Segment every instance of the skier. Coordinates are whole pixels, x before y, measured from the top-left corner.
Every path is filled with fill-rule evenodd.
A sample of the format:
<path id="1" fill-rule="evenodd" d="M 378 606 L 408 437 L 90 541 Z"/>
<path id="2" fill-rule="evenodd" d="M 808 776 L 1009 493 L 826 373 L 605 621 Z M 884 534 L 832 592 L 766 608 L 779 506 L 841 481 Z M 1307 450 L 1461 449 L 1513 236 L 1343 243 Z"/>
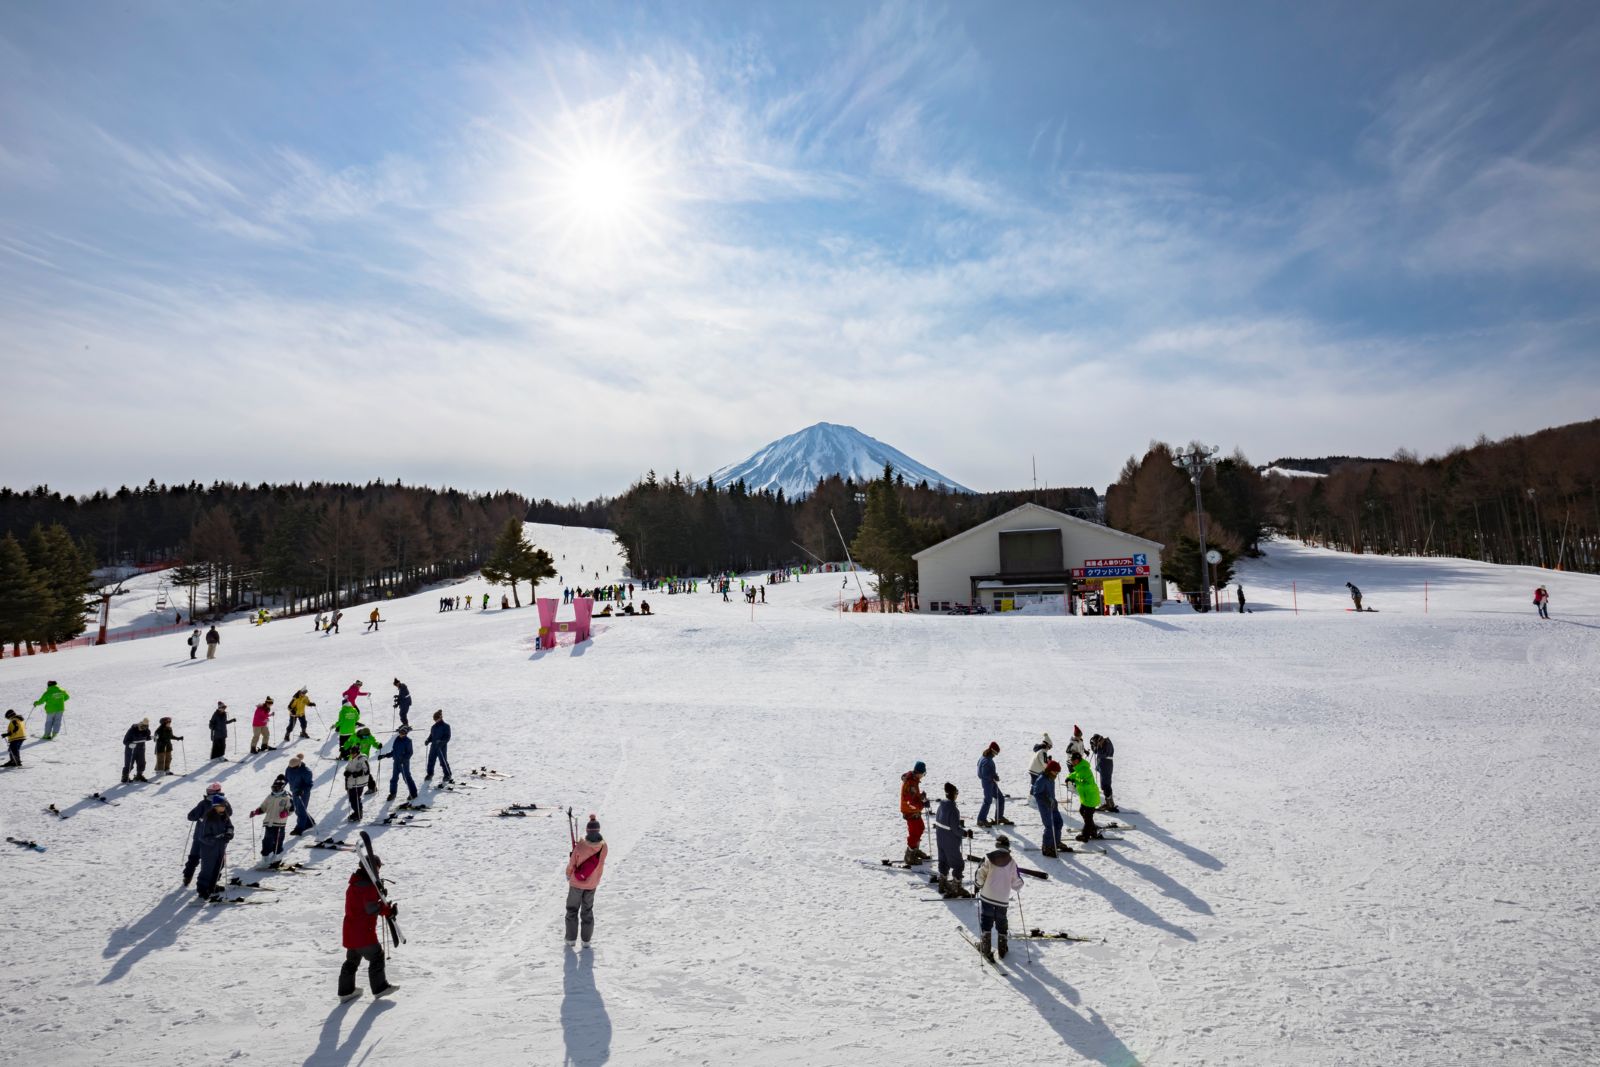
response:
<path id="1" fill-rule="evenodd" d="M 1070 760 L 1069 780 L 1075 785 L 1080 804 L 1080 812 L 1085 824 L 1076 838 L 1081 841 L 1103 837 L 1093 821 L 1095 812 L 1101 801 L 1101 796 L 1088 763 L 1080 757 L 1073 755 Z"/>
<path id="2" fill-rule="evenodd" d="M 222 792 L 220 783 L 213 782 L 207 789 L 207 796 L 187 817 L 197 824 L 194 830 L 195 850 L 198 854 L 199 870 L 196 885 L 198 896 L 204 901 L 220 895 L 219 879 L 224 865 L 226 848 L 234 833 L 231 817 L 232 809 Z M 185 885 L 189 879 L 189 872 L 186 868 Z"/>
<path id="3" fill-rule="evenodd" d="M 1540 617 L 1547 620 L 1549 619 L 1548 608 L 1549 594 L 1546 588 L 1542 585 L 1536 588 L 1533 597 L 1533 602 Z"/>
<path id="4" fill-rule="evenodd" d="M 356 753 L 371 766 L 370 760 L 373 753 L 381 747 L 381 743 L 373 736 L 368 728 L 360 725 L 350 742 L 350 750 Z M 366 790 L 366 794 L 375 794 L 378 788 L 376 774 L 371 774 L 368 779 Z"/>
<path id="5" fill-rule="evenodd" d="M 444 720 L 444 714 L 441 708 L 434 713 L 432 725 L 425 746 L 429 751 L 424 782 L 431 781 L 436 763 L 441 767 L 443 774 L 441 784 L 453 781 L 447 755 L 448 746 L 451 736 L 451 728 Z"/>
<path id="6" fill-rule="evenodd" d="M 1246 611 L 1246 597 L 1242 585 L 1238 585 L 1237 590 L 1238 612 L 1243 615 Z"/>
<path id="7" fill-rule="evenodd" d="M 211 760 L 226 760 L 225 751 L 228 738 L 228 725 L 234 723 L 235 719 L 227 717 L 225 704 L 219 701 L 209 720 L 209 730 L 211 742 Z"/>
<path id="8" fill-rule="evenodd" d="M 369 620 L 366 632 L 377 631 L 379 628 L 380 616 L 379 608 L 375 606 L 370 613 Z"/>
<path id="9" fill-rule="evenodd" d="M 190 651 L 189 659 L 193 660 L 197 658 L 198 647 L 201 642 L 201 631 L 195 627 L 187 639 L 187 643 Z"/>
<path id="10" fill-rule="evenodd" d="M 1043 838 L 1041 846 L 1041 854 L 1047 857 L 1056 857 L 1060 843 L 1063 826 L 1063 819 L 1057 806 L 1056 795 L 1056 780 L 1062 767 L 1057 761 L 1049 760 L 1043 771 L 1034 781 L 1031 792 L 1040 814 L 1043 826 Z"/>
<path id="11" fill-rule="evenodd" d="M 24 717 L 16 713 L 14 709 L 8 709 L 5 714 L 6 718 L 6 732 L 5 737 L 8 748 L 8 758 L 5 766 L 18 767 L 23 766 L 20 756 L 22 744 L 26 737 L 26 731 Z"/>
<path id="12" fill-rule="evenodd" d="M 305 765 L 303 754 L 296 754 L 290 761 L 288 768 L 284 774 L 296 815 L 296 825 L 289 835 L 298 836 L 315 825 L 308 811 L 309 800 L 314 784 L 314 777 L 309 767 Z"/>
<path id="13" fill-rule="evenodd" d="M 970 896 L 963 886 L 965 862 L 963 844 L 962 822 L 957 804 L 958 788 L 948 781 L 944 786 L 945 797 L 940 803 L 934 817 L 934 823 L 940 892 L 945 898 Z"/>
<path id="14" fill-rule="evenodd" d="M 1067 747 L 1067 753 L 1069 757 L 1075 756 L 1081 759 L 1087 758 L 1087 751 L 1085 742 L 1079 726 L 1075 724 L 1073 728 L 1073 735 Z"/>
<path id="15" fill-rule="evenodd" d="M 171 767 L 174 741 L 183 741 L 182 736 L 173 734 L 172 717 L 162 717 L 154 733 L 155 769 L 155 777 L 173 774 Z"/>
<path id="16" fill-rule="evenodd" d="M 1043 733 L 1042 742 L 1033 746 L 1034 755 L 1028 770 L 1030 784 L 1035 783 L 1042 774 L 1047 763 L 1051 760 L 1050 751 L 1052 747 L 1052 742 L 1048 733 Z"/>
<path id="17" fill-rule="evenodd" d="M 594 813 L 589 814 L 584 838 L 573 842 L 565 872 L 569 884 L 565 925 L 566 942 L 570 947 L 579 937 L 581 916 L 581 938 L 586 947 L 591 940 L 594 926 L 593 905 L 595 893 L 599 885 L 609 848 L 601 834 L 599 821 Z"/>
<path id="18" fill-rule="evenodd" d="M 346 699 L 338 713 L 335 727 L 340 737 L 339 749 L 341 758 L 350 745 L 351 739 L 359 725 L 360 710 Z"/>
<path id="19" fill-rule="evenodd" d="M 145 744 L 153 738 L 147 717 L 137 723 L 131 725 L 124 735 L 124 756 L 121 781 L 126 784 L 130 779 L 130 774 L 136 770 L 134 780 L 141 782 L 147 781 L 145 774 Z"/>
<path id="20" fill-rule="evenodd" d="M 294 809 L 294 803 L 286 791 L 287 780 L 285 775 L 278 775 L 273 782 L 271 792 L 251 814 L 252 818 L 257 815 L 263 815 L 263 833 L 261 853 L 264 860 L 269 861 L 283 853 L 285 829 L 289 813 Z"/>
<path id="21" fill-rule="evenodd" d="M 1114 745 L 1109 737 L 1096 734 L 1091 737 L 1090 746 L 1095 756 L 1096 768 L 1099 774 L 1100 786 L 1104 799 L 1101 810 L 1114 813 L 1120 811 L 1113 798 Z"/>
<path id="22" fill-rule="evenodd" d="M 60 732 L 65 706 L 70 697 L 54 680 L 50 680 L 44 693 L 33 703 L 32 707 L 45 706 L 46 720 L 41 740 L 53 740 Z"/>
<path id="23" fill-rule="evenodd" d="M 352 748 L 349 752 L 349 758 L 343 770 L 344 782 L 351 810 L 347 821 L 356 822 L 362 818 L 362 795 L 372 783 L 369 761 L 358 749 Z"/>
<path id="24" fill-rule="evenodd" d="M 205 637 L 205 642 L 207 646 L 207 656 L 208 660 L 214 659 L 217 651 L 217 647 L 220 643 L 221 638 L 214 624 L 210 626 Z"/>
<path id="25" fill-rule="evenodd" d="M 319 609 L 314 621 L 314 631 L 321 632 L 325 626 L 325 613 Z"/>
<path id="26" fill-rule="evenodd" d="M 1350 591 L 1350 595 L 1354 604 L 1354 609 L 1357 613 L 1362 611 L 1362 595 L 1360 590 L 1353 583 L 1346 581 L 1346 586 Z"/>
<path id="27" fill-rule="evenodd" d="M 212 782 L 206 786 L 202 800 L 189 812 L 188 819 L 192 822 L 197 822 L 211 806 L 214 798 L 218 798 L 225 805 L 229 804 L 223 796 L 221 782 Z M 192 833 L 190 841 L 190 847 L 184 868 L 182 884 L 187 887 L 192 880 L 201 857 L 200 840 L 198 833 Z M 231 805 L 227 813 L 231 815 Z"/>
<path id="28" fill-rule="evenodd" d="M 489 608 L 490 596 L 486 591 L 482 597 L 481 609 L 485 611 Z"/>
<path id="29" fill-rule="evenodd" d="M 1020 892 L 1023 882 L 1019 869 L 1011 857 L 1009 837 L 1001 833 L 996 839 L 995 849 L 989 853 L 977 872 L 976 880 L 980 905 L 980 952 L 991 961 L 995 958 L 990 945 L 989 933 L 992 927 L 997 930 L 999 958 L 1004 958 L 1008 952 L 1008 912 L 1010 894 Z"/>
<path id="30" fill-rule="evenodd" d="M 926 772 L 925 762 L 918 760 L 912 770 L 902 775 L 902 786 L 900 796 L 900 811 L 907 824 L 907 844 L 904 861 L 907 866 L 919 865 L 927 860 L 928 856 L 919 847 L 925 828 L 922 812 L 929 807 L 928 799 L 920 788 L 922 779 Z"/>
<path id="31" fill-rule="evenodd" d="M 295 727 L 298 723 L 302 740 L 308 737 L 307 708 L 318 706 L 309 698 L 306 688 L 302 687 L 295 692 L 288 704 L 288 722 L 283 742 L 286 746 L 293 734 Z"/>
<path id="32" fill-rule="evenodd" d="M 398 905 L 384 902 L 363 865 L 358 865 L 351 877 L 346 890 L 342 937 L 346 957 L 339 974 L 338 995 L 342 1001 L 349 1001 L 360 995 L 355 986 L 356 975 L 362 960 L 367 960 L 369 981 L 374 997 L 383 996 L 398 990 L 398 986 L 387 981 L 385 970 L 385 958 L 377 933 L 377 917 L 398 915 Z M 374 854 L 369 859 L 375 871 L 381 871 L 382 861 Z"/>
<path id="33" fill-rule="evenodd" d="M 335 610 L 332 614 L 326 627 L 325 634 L 333 634 L 339 632 L 339 625 L 342 618 L 342 611 Z"/>
<path id="34" fill-rule="evenodd" d="M 345 702 L 352 705 L 357 705 L 357 698 L 364 696 L 372 695 L 360 688 L 363 683 L 358 679 L 343 692 L 342 696 Z"/>
<path id="35" fill-rule="evenodd" d="M 256 706 L 253 715 L 250 754 L 275 750 L 275 747 L 270 745 L 270 719 L 273 714 L 273 697 L 267 696 L 263 703 Z"/>
<path id="36" fill-rule="evenodd" d="M 1001 750 L 998 742 L 991 741 L 982 754 L 977 766 L 977 773 L 983 789 L 983 800 L 977 820 L 978 827 L 987 827 L 995 824 L 1010 825 L 1011 821 L 1004 817 L 1005 798 L 998 779 L 997 769 L 994 758 Z M 994 807 L 996 817 L 992 823 L 988 817 L 992 803 Z"/>
<path id="37" fill-rule="evenodd" d="M 391 780 L 387 800 L 395 801 L 399 782 L 403 778 L 408 788 L 408 802 L 413 801 L 418 797 L 418 790 L 412 777 L 409 764 L 413 753 L 413 743 L 409 736 L 411 728 L 407 725 L 401 725 L 398 729 L 388 752 L 380 753 L 378 760 L 392 759 Z"/>
<path id="38" fill-rule="evenodd" d="M 407 685 L 397 678 L 392 681 L 397 693 L 393 699 L 393 705 L 398 711 L 401 725 L 409 726 L 408 713 L 412 703 L 412 699 Z"/>

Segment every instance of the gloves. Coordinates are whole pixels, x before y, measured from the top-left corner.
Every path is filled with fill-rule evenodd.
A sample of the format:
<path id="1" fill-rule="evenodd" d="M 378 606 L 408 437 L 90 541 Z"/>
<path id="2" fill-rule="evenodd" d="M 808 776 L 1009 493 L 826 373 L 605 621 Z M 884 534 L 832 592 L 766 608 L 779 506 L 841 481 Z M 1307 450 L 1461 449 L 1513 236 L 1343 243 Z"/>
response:
<path id="1" fill-rule="evenodd" d="M 249 817 L 253 818 L 262 813 L 260 808 L 254 810 L 249 813 Z"/>

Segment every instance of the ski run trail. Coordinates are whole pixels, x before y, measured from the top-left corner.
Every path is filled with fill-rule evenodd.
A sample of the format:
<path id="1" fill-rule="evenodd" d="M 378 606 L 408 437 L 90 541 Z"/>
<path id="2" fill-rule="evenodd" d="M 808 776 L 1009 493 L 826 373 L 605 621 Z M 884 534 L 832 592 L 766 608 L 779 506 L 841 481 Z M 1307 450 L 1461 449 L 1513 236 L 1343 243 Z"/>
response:
<path id="1" fill-rule="evenodd" d="M 25 745 L 26 769 L 0 773 L 0 826 L 49 850 L 0 850 L 1 1062 L 20 1064 L 873 1064 L 886 1062 L 1172 1064 L 1558 1064 L 1600 1062 L 1600 809 L 1595 765 L 1600 678 L 1600 578 L 1455 560 L 1357 557 L 1278 542 L 1239 570 L 1254 613 L 1199 615 L 1176 605 L 1144 618 L 840 616 L 841 575 L 813 575 L 769 588 L 765 606 L 699 595 L 647 594 L 657 617 L 597 620 L 592 643 L 534 651 L 535 610 L 498 610 L 500 591 L 476 579 L 384 603 L 381 631 L 363 633 L 368 605 L 351 605 L 339 636 L 313 634 L 310 618 L 224 625 L 218 659 L 189 661 L 184 634 L 0 661 L 0 702 L 24 711 L 52 677 L 72 694 L 59 740 Z M 919 758 L 930 798 L 955 781 L 970 825 L 981 801 L 975 760 L 993 739 L 1006 792 L 1025 795 L 1031 744 L 1049 730 L 1061 754 L 1075 724 L 1114 738 L 1123 836 L 1102 855 L 1018 858 L 1050 874 L 1022 891 L 1027 925 L 1105 940 L 1015 942 L 1003 975 L 987 967 L 953 927 L 977 928 L 974 902 L 937 900 L 924 873 L 879 866 L 904 850 L 898 779 Z M 474 791 L 425 793 L 431 826 L 385 827 L 382 788 L 367 818 L 409 941 L 389 957 L 395 997 L 337 1003 L 342 901 L 354 856 L 306 849 L 318 837 L 355 838 L 322 736 L 241 761 L 207 765 L 206 716 L 224 699 L 247 746 L 252 707 L 272 694 L 276 745 L 290 694 L 304 684 L 330 724 L 345 686 L 362 679 L 369 725 L 389 731 L 393 677 L 411 686 L 420 785 L 427 720 L 440 707 L 454 728 L 452 765 Z M 179 884 L 190 809 L 210 779 L 221 780 L 236 810 L 228 873 L 276 890 L 233 889 L 270 907 L 200 906 Z M 572 952 L 562 942 L 566 817 L 493 818 L 513 802 L 597 812 L 611 850 L 597 898 L 594 947 Z M 248 817 L 295 751 L 315 757 L 317 828 L 289 849 L 311 874 L 255 873 Z M 119 786 L 122 734 L 132 721 L 165 715 L 186 739 L 187 776 Z M 530 525 L 569 581 L 593 585 L 624 573 L 608 533 Z M 1039 815 L 1020 799 L 1008 805 L 1019 844 L 1039 843 Z M 489 591 L 494 609 L 438 613 L 439 595 Z M 1348 613 L 1343 581 L 1356 581 L 1375 613 Z M 1529 599 L 1540 582 L 1552 590 L 1552 621 L 1539 620 Z M 483 765 L 516 777 L 475 783 L 464 772 Z"/>

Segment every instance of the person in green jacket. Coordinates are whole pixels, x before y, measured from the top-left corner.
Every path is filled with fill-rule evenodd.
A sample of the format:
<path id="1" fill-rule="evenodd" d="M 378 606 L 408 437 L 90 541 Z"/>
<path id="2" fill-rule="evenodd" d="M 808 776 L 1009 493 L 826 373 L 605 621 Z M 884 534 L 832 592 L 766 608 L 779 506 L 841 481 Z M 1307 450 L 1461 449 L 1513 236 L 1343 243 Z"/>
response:
<path id="1" fill-rule="evenodd" d="M 351 740 L 359 725 L 359 709 L 346 701 L 339 710 L 335 727 L 340 736 L 340 757 L 344 759 L 344 754 L 351 744 Z"/>
<path id="2" fill-rule="evenodd" d="M 369 759 L 374 752 L 381 748 L 381 743 L 370 731 L 366 726 L 359 726 L 348 744 L 347 753 L 353 758 L 358 755 L 365 759 Z M 366 793 L 372 794 L 377 792 L 377 786 L 376 775 L 371 775 L 368 780 L 366 787 Z"/>
<path id="3" fill-rule="evenodd" d="M 1099 838 L 1103 836 L 1095 825 L 1094 814 L 1101 801 L 1101 795 L 1088 762 L 1075 752 L 1069 755 L 1070 765 L 1068 779 L 1075 786 L 1080 802 L 1080 813 L 1084 821 L 1083 830 L 1075 837 L 1080 841 Z"/>
<path id="4" fill-rule="evenodd" d="M 62 717 L 66 703 L 70 698 L 68 693 L 60 687 L 55 680 L 49 680 L 45 692 L 33 703 L 32 707 L 45 706 L 46 722 L 42 736 L 42 740 L 51 740 L 60 733 Z"/>

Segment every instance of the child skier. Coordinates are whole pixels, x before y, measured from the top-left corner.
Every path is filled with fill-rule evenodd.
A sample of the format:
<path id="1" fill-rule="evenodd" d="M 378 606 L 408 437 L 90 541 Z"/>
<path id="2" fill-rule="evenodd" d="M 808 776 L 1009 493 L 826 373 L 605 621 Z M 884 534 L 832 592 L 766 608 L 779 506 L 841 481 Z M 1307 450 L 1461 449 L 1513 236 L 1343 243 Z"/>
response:
<path id="1" fill-rule="evenodd" d="M 408 802 L 413 801 L 418 797 L 418 790 L 412 777 L 409 765 L 413 752 L 413 743 L 409 736 L 411 728 L 407 725 L 401 725 L 398 729 L 388 752 L 380 753 L 378 760 L 392 759 L 391 778 L 387 800 L 395 801 L 399 782 L 403 778 L 408 788 Z"/>
<path id="2" fill-rule="evenodd" d="M 998 930 L 998 955 L 1003 958 L 1008 954 L 1008 911 L 1010 894 L 1020 891 L 1023 883 L 1020 872 L 1010 853 L 1010 840 L 1005 834 L 996 837 L 995 849 L 989 853 L 977 872 L 976 879 L 980 904 L 980 950 L 986 958 L 994 959 L 989 933 L 992 927 Z"/>
<path id="3" fill-rule="evenodd" d="M 273 714 L 273 697 L 267 696 L 263 703 L 256 706 L 253 715 L 250 754 L 275 750 L 270 744 L 270 720 Z"/>
<path id="4" fill-rule="evenodd" d="M 173 774 L 171 767 L 174 741 L 183 741 L 182 735 L 174 735 L 171 717 L 162 717 L 154 733 L 155 769 L 155 777 Z"/>
<path id="5" fill-rule="evenodd" d="M 357 697 L 372 695 L 360 688 L 362 684 L 361 680 L 357 679 L 354 683 L 345 690 L 342 695 L 345 702 L 351 705 L 357 705 Z"/>
<path id="6" fill-rule="evenodd" d="M 224 754 L 228 738 L 228 725 L 233 723 L 237 720 L 228 717 L 226 713 L 226 706 L 223 702 L 219 701 L 209 720 L 209 731 L 211 742 L 211 760 L 227 760 Z"/>
<path id="7" fill-rule="evenodd" d="M 967 897 L 971 895 L 963 886 L 965 862 L 961 816 L 957 805 L 958 789 L 953 783 L 946 782 L 944 786 L 945 798 L 940 802 L 934 817 L 934 822 L 940 892 L 943 897 Z"/>
<path id="8" fill-rule="evenodd" d="M 378 916 L 398 915 L 398 905 L 385 902 L 363 866 L 358 865 L 347 886 L 341 943 L 346 950 L 346 958 L 339 973 L 338 994 L 342 1001 L 349 1001 L 360 995 L 355 986 L 355 978 L 362 960 L 367 960 L 369 967 L 368 974 L 373 997 L 384 996 L 397 990 L 398 986 L 387 981 L 384 955 L 377 933 Z M 371 862 L 375 871 L 381 872 L 382 862 L 376 855 L 371 855 Z"/>
<path id="9" fill-rule="evenodd" d="M 1073 735 L 1067 747 L 1069 758 L 1075 756 L 1080 759 L 1087 759 L 1087 751 L 1085 742 L 1079 726 L 1075 724 L 1073 728 Z"/>
<path id="10" fill-rule="evenodd" d="M 919 847 L 925 829 L 923 813 L 929 806 L 929 801 L 920 788 L 922 779 L 926 772 L 925 762 L 918 760 L 912 770 L 902 775 L 902 786 L 900 796 L 900 811 L 907 824 L 907 844 L 904 861 L 907 866 L 919 865 L 927 860 L 928 856 Z"/>
<path id="11" fill-rule="evenodd" d="M 291 760 L 284 775 L 296 816 L 296 825 L 289 835 L 298 836 L 314 826 L 314 822 L 309 815 L 308 806 L 314 783 L 314 777 L 309 767 L 305 765 L 303 754 L 296 754 Z"/>
<path id="12" fill-rule="evenodd" d="M 144 718 L 138 723 L 131 725 L 124 735 L 124 756 L 121 779 L 124 784 L 130 780 L 130 773 L 135 773 L 134 781 L 147 782 L 145 775 L 145 744 L 153 739 L 148 718 Z"/>
<path id="13" fill-rule="evenodd" d="M 1101 801 L 1101 796 L 1088 763 L 1079 756 L 1074 755 L 1069 758 L 1071 763 L 1068 778 L 1075 785 L 1080 804 L 1080 813 L 1084 821 L 1084 826 L 1076 838 L 1081 841 L 1099 838 L 1103 836 L 1096 827 L 1094 819 L 1095 811 Z"/>
<path id="14" fill-rule="evenodd" d="M 208 786 L 206 798 L 190 812 L 188 818 L 196 824 L 194 831 L 194 846 L 184 880 L 187 885 L 196 857 L 198 861 L 199 871 L 196 886 L 198 896 L 205 901 L 219 894 L 219 881 L 224 865 L 226 848 L 234 833 L 231 819 L 232 809 L 222 792 L 221 783 L 214 782 Z"/>
<path id="15" fill-rule="evenodd" d="M 19 767 L 23 765 L 20 756 L 22 744 L 26 737 L 25 719 L 13 709 L 8 709 L 5 714 L 6 718 L 6 732 L 5 737 L 8 748 L 8 758 L 5 766 Z"/>
<path id="16" fill-rule="evenodd" d="M 999 782 L 997 769 L 994 758 L 1001 750 L 998 742 L 991 741 L 982 754 L 977 766 L 977 773 L 983 788 L 983 800 L 978 817 L 977 826 L 986 827 L 996 824 L 1011 825 L 1012 821 L 1004 817 L 1005 797 Z M 992 823 L 987 817 L 992 803 L 994 806 L 995 818 Z"/>
<path id="17" fill-rule="evenodd" d="M 1048 857 L 1056 857 L 1060 842 L 1064 821 L 1057 805 L 1056 794 L 1056 781 L 1062 766 L 1052 759 L 1046 764 L 1043 772 L 1034 781 L 1031 792 L 1040 814 L 1043 826 L 1042 855 Z"/>
<path id="18" fill-rule="evenodd" d="M 444 720 L 444 714 L 441 708 L 433 714 L 433 723 L 424 745 L 429 751 L 424 781 L 431 781 L 436 763 L 441 766 L 442 774 L 441 784 L 452 782 L 453 778 L 447 756 L 448 747 L 451 737 L 451 728 Z"/>
<path id="19" fill-rule="evenodd" d="M 401 725 L 409 725 L 408 716 L 412 701 L 408 686 L 397 678 L 392 681 L 397 692 L 393 700 L 393 707 L 397 709 Z"/>
<path id="20" fill-rule="evenodd" d="M 302 687 L 295 692 L 288 704 L 288 721 L 283 743 L 287 745 L 298 723 L 300 730 L 301 739 L 308 738 L 307 708 L 318 706 L 309 698 L 306 688 Z"/>
<path id="21" fill-rule="evenodd" d="M 362 817 L 362 793 L 368 791 L 372 783 L 369 761 L 358 748 L 347 749 L 348 761 L 343 769 L 344 781 L 351 811 L 347 821 L 358 822 Z"/>
<path id="22" fill-rule="evenodd" d="M 582 943 L 587 946 L 592 938 L 594 923 L 593 908 L 594 896 L 600 882 L 609 848 L 601 834 L 599 821 L 594 813 L 589 814 L 584 838 L 573 842 L 565 872 L 569 885 L 566 909 L 565 931 L 567 945 L 572 945 L 580 936 L 580 918 Z"/>
<path id="23" fill-rule="evenodd" d="M 263 815 L 263 835 L 261 852 L 264 862 L 270 862 L 284 852 L 285 828 L 289 813 L 293 810 L 294 804 L 286 790 L 287 781 L 284 775 L 279 775 L 273 782 L 272 791 L 251 814 L 252 818 L 257 815 Z"/>
<path id="24" fill-rule="evenodd" d="M 1050 751 L 1052 747 L 1052 742 L 1048 733 L 1044 733 L 1041 742 L 1033 747 L 1034 756 L 1027 771 L 1030 777 L 1030 787 L 1043 774 L 1046 764 L 1051 761 Z"/>

